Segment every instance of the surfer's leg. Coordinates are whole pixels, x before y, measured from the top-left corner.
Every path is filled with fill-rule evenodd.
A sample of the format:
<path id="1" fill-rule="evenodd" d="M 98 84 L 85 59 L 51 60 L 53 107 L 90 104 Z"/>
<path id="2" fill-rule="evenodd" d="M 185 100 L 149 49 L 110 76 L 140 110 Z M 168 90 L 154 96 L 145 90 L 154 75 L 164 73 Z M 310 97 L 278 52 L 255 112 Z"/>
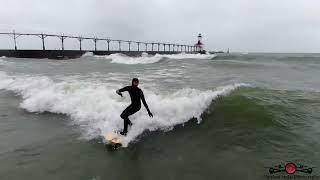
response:
<path id="1" fill-rule="evenodd" d="M 133 125 L 129 118 L 127 119 L 128 121 L 128 125 L 131 126 Z"/>
<path id="2" fill-rule="evenodd" d="M 129 117 L 129 116 L 134 114 L 140 110 L 140 107 L 139 109 L 135 108 L 134 109 L 133 107 L 129 109 L 126 114 L 127 115 L 125 120 L 127 121 L 127 125 L 132 126 L 132 123 L 128 117 Z"/>
<path id="3" fill-rule="evenodd" d="M 129 120 L 127 116 L 125 119 L 124 117 L 124 127 L 122 132 L 121 133 L 122 135 L 126 135 L 126 134 L 128 131 L 128 122 Z"/>
<path id="4" fill-rule="evenodd" d="M 124 126 L 123 131 L 119 134 L 125 135 L 126 135 L 126 134 L 128 130 L 128 125 L 132 126 L 132 122 L 130 121 L 128 117 L 133 114 L 140 110 L 140 108 L 135 108 L 131 105 L 129 106 L 124 110 L 120 116 L 124 121 Z"/>
<path id="5" fill-rule="evenodd" d="M 119 133 L 125 136 L 128 130 L 128 125 L 130 125 L 131 127 L 132 124 L 128 117 L 128 116 L 132 114 L 132 105 L 130 105 L 121 113 L 120 117 L 124 120 L 124 127 L 122 132 Z"/>

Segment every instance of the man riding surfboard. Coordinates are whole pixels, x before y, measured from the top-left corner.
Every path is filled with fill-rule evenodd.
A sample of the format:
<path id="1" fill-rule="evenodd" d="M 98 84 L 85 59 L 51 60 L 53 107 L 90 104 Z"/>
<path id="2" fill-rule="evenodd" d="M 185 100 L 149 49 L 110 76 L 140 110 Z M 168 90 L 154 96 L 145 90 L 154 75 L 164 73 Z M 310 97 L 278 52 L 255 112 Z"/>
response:
<path id="1" fill-rule="evenodd" d="M 120 132 L 120 134 L 126 136 L 128 129 L 128 125 L 130 125 L 131 127 L 132 124 L 128 117 L 129 116 L 137 112 L 141 109 L 141 100 L 148 112 L 149 117 L 153 117 L 153 115 L 149 109 L 144 97 L 143 91 L 139 88 L 138 89 L 139 81 L 137 78 L 133 78 L 132 80 L 132 84 L 131 86 L 127 86 L 123 88 L 116 91 L 116 93 L 120 95 L 122 98 L 122 92 L 127 91 L 129 92 L 131 100 L 131 104 L 122 112 L 120 116 L 124 121 L 124 127 L 122 132 Z"/>

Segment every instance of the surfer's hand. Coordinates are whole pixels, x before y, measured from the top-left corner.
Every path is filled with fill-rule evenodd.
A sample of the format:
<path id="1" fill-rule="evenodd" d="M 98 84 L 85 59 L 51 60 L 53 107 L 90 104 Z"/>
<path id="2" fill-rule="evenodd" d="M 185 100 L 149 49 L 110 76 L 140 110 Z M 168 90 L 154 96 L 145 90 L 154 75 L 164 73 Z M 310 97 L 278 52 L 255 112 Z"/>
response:
<path id="1" fill-rule="evenodd" d="M 148 115 L 151 117 L 153 117 L 153 115 L 149 110 Z"/>
<path id="2" fill-rule="evenodd" d="M 118 89 L 116 92 L 116 93 L 122 97 L 123 97 L 121 91 L 120 93 Z"/>

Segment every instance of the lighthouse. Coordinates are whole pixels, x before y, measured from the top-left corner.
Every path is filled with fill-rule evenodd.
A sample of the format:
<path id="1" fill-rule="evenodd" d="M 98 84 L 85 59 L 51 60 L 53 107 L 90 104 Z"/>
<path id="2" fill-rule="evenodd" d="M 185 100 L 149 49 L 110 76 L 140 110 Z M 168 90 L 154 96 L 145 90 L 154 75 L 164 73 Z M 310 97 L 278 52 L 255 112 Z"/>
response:
<path id="1" fill-rule="evenodd" d="M 198 40 L 196 44 L 194 45 L 196 46 L 199 53 L 204 54 L 207 52 L 205 51 L 203 46 L 204 46 L 203 42 L 202 41 L 202 35 L 200 32 L 197 37 L 198 37 Z"/>

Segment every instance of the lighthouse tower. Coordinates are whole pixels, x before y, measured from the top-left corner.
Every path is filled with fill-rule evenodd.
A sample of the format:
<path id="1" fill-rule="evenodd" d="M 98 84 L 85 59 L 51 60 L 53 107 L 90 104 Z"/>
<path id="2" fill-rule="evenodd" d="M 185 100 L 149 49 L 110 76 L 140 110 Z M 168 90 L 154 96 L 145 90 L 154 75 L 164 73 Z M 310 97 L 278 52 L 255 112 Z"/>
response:
<path id="1" fill-rule="evenodd" d="M 198 41 L 195 45 L 197 48 L 199 53 L 204 54 L 207 52 L 204 50 L 204 45 L 202 41 L 202 35 L 200 32 L 197 37 L 198 37 Z"/>

